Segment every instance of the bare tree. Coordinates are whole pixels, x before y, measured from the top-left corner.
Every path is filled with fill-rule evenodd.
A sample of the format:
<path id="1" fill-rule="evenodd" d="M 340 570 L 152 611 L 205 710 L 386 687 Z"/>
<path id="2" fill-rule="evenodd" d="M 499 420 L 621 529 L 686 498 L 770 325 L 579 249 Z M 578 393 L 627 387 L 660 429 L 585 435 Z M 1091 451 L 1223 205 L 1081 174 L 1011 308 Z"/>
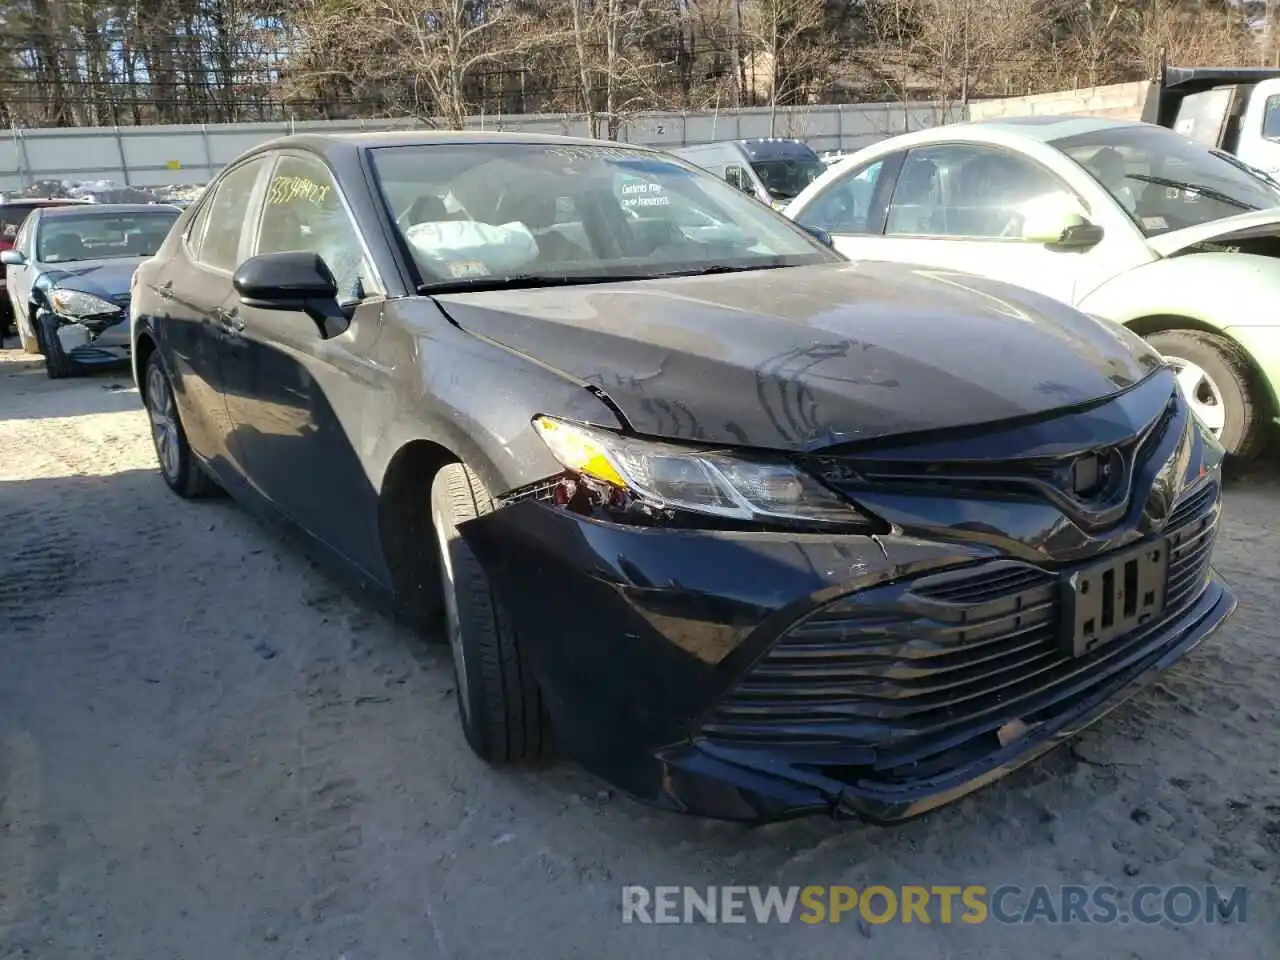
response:
<path id="1" fill-rule="evenodd" d="M 778 105 L 796 103 L 807 94 L 821 92 L 830 78 L 839 53 L 837 45 L 826 28 L 827 6 L 824 0 L 747 0 L 741 8 L 743 32 L 752 48 L 746 54 L 749 73 L 766 75 L 769 96 L 771 137 L 776 134 Z"/>
<path id="2" fill-rule="evenodd" d="M 554 31 L 542 38 L 541 43 L 559 43 L 565 34 L 572 44 L 572 64 L 577 80 L 576 98 L 587 118 L 591 136 L 616 139 L 626 118 L 639 107 L 653 108 L 656 91 L 651 81 L 651 72 L 662 69 L 663 65 L 653 62 L 643 41 L 645 35 L 654 29 L 653 18 L 656 5 L 645 0 L 561 0 L 560 18 L 568 22 L 564 34 Z"/>
<path id="3" fill-rule="evenodd" d="M 308 36 L 319 41 L 339 34 L 345 38 L 348 51 L 359 51 L 360 55 L 343 57 L 343 71 L 372 84 L 390 84 L 398 79 L 407 85 L 412 113 L 450 128 L 462 128 L 469 111 L 468 82 L 480 67 L 511 55 L 524 39 L 516 28 L 518 19 L 514 5 L 470 0 L 437 0 L 436 5 L 424 6 L 421 0 L 305 0 L 294 18 Z"/>

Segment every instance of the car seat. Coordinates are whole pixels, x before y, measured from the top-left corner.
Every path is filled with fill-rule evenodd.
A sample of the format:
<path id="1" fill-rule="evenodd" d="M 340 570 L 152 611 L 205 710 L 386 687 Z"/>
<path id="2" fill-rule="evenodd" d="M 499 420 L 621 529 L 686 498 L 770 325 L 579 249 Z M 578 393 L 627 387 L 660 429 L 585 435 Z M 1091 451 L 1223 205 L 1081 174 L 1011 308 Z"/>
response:
<path id="1" fill-rule="evenodd" d="M 413 202 L 406 214 L 407 227 L 422 223 L 452 221 L 460 218 L 460 216 L 449 212 L 443 200 L 436 195 L 422 195 Z"/>
<path id="2" fill-rule="evenodd" d="M 937 181 L 937 164 L 931 160 L 908 158 L 891 202 L 886 232 L 892 234 L 917 235 L 939 232 L 938 215 L 939 211 L 935 194 L 935 185 Z"/>
<path id="3" fill-rule="evenodd" d="M 41 243 L 42 251 L 41 259 L 48 262 L 56 262 L 85 259 L 86 248 L 81 236 L 76 233 L 60 233 Z"/>

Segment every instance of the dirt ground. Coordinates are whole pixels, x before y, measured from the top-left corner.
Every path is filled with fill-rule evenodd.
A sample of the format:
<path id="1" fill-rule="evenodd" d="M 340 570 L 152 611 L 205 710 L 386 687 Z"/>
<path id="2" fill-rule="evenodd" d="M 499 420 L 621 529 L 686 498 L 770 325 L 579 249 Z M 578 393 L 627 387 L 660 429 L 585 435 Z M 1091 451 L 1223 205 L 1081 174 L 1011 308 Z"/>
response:
<path id="1" fill-rule="evenodd" d="M 1238 591 L 1241 610 L 1227 627 L 1154 686 L 1065 749 L 952 807 L 893 830 L 817 819 L 751 829 L 662 813 L 619 796 L 571 765 L 515 774 L 487 769 L 466 750 L 457 722 L 446 653 L 344 591 L 286 538 L 227 501 L 184 503 L 168 492 L 157 473 L 136 391 L 124 375 L 48 382 L 40 365 L 9 349 L 0 353 L 0 958 L 442 960 L 477 958 L 852 958 L 1269 958 L 1280 956 L 1280 547 L 1274 528 L 1280 497 L 1280 462 L 1232 481 L 1216 565 Z M 868 923 L 623 926 L 621 885 L 806 884 L 1114 884 L 1129 892 L 1141 884 L 1247 886 L 1247 917 L 1224 924 L 998 925 Z"/>

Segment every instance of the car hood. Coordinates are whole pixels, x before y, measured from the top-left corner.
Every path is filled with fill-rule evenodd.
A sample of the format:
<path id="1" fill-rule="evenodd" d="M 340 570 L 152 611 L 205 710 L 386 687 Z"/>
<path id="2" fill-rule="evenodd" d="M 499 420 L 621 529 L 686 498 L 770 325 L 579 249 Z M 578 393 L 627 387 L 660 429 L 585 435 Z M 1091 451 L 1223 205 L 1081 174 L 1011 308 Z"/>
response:
<path id="1" fill-rule="evenodd" d="M 602 390 L 641 434 L 675 439 L 800 451 L 891 435 L 999 421 L 1086 403 L 1121 392 L 1161 365 L 1161 360 L 1133 334 L 1045 297 L 985 278 L 920 267 L 865 262 L 634 282 L 442 295 L 435 299 L 460 327 Z"/>
<path id="2" fill-rule="evenodd" d="M 1280 207 L 1265 210 L 1253 211 L 1168 232 L 1148 239 L 1149 247 L 1161 256 L 1168 257 L 1196 244 L 1208 242 L 1227 242 L 1280 234 Z"/>
<path id="3" fill-rule="evenodd" d="M 132 275 L 146 258 L 117 258 L 108 260 L 98 260 L 78 261 L 66 264 L 45 264 L 43 271 L 44 283 L 64 289 L 82 291 L 109 300 L 115 300 L 129 293 Z"/>

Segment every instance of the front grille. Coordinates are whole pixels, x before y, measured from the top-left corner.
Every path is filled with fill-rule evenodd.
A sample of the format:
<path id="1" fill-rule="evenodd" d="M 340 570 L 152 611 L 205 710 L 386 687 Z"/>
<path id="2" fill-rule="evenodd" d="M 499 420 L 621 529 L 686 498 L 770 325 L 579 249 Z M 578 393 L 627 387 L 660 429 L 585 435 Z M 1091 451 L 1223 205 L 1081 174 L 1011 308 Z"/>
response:
<path id="1" fill-rule="evenodd" d="M 1154 650 L 1161 627 L 1185 613 L 1208 585 L 1210 556 L 1219 513 L 1218 488 L 1212 484 L 1180 500 L 1166 529 L 1171 548 L 1163 620 L 1078 658 L 1057 648 L 1059 575 L 1016 561 L 999 561 L 913 578 L 850 594 L 823 607 L 794 625 L 719 703 L 699 734 L 713 745 L 739 747 L 751 745 L 800 746 L 830 757 L 843 745 L 875 760 L 859 776 L 898 778 L 976 738 L 990 740 L 996 727 L 1015 717 L 1029 723 L 1048 717 Z"/>

